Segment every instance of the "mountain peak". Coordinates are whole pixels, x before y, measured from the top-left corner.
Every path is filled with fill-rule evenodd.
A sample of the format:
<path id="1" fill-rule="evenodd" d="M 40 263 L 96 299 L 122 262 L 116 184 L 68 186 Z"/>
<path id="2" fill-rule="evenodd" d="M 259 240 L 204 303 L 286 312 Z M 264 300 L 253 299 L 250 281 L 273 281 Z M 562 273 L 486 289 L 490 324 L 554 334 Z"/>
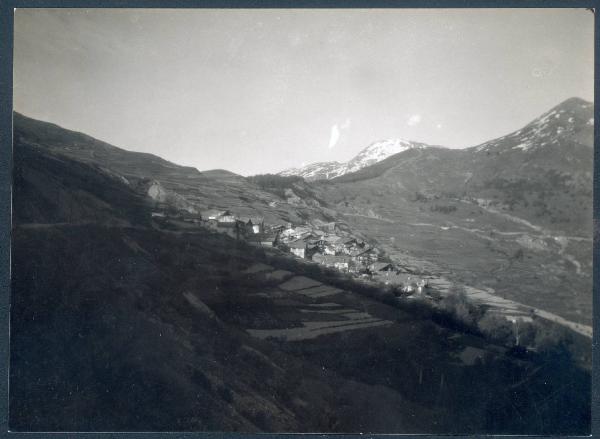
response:
<path id="1" fill-rule="evenodd" d="M 299 168 L 294 168 L 283 171 L 278 174 L 283 176 L 298 175 L 310 181 L 335 178 L 345 174 L 355 172 L 363 168 L 379 162 L 391 156 L 405 151 L 411 149 L 421 149 L 427 147 L 428 145 L 421 143 L 399 138 L 375 141 L 363 149 L 353 158 L 347 162 L 341 163 L 336 161 L 328 162 L 313 163 Z"/>
<path id="2" fill-rule="evenodd" d="M 579 97 L 571 97 L 557 105 L 554 109 L 561 108 L 567 109 L 568 108 L 576 109 L 577 108 L 586 108 L 593 107 L 593 103 L 585 100 Z"/>
<path id="3" fill-rule="evenodd" d="M 488 151 L 505 152 L 511 150 L 533 151 L 547 146 L 563 144 L 562 140 L 567 138 L 574 142 L 585 145 L 593 145 L 594 109 L 594 104 L 577 97 L 572 97 L 562 102 L 518 130 L 505 136 L 490 141 L 476 147 L 476 151 Z"/>
<path id="4" fill-rule="evenodd" d="M 353 172 L 361 168 L 378 162 L 398 153 L 411 149 L 421 149 L 427 146 L 421 143 L 411 141 L 403 139 L 398 138 L 394 139 L 387 139 L 374 142 L 362 150 L 352 159 L 348 162 L 349 170 L 348 172 Z"/>

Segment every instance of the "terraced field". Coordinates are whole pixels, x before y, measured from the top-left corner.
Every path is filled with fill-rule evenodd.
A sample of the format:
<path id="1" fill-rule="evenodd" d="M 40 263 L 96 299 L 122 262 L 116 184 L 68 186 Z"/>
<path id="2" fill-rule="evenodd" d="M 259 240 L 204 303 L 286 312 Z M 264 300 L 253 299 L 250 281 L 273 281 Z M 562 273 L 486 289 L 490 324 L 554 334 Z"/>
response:
<path id="1" fill-rule="evenodd" d="M 267 292 L 257 293 L 262 297 L 267 297 L 284 310 L 279 309 L 279 315 L 287 315 L 290 319 L 290 327 L 264 328 L 259 329 L 247 328 L 247 332 L 253 336 L 262 339 L 272 338 L 288 341 L 295 341 L 313 339 L 323 335 L 353 331 L 391 325 L 392 321 L 376 317 L 365 311 L 350 307 L 342 301 L 336 301 L 336 297 L 341 299 L 347 292 L 304 276 L 293 276 Z M 265 264 L 257 264 L 246 269 L 246 273 L 264 273 L 268 278 L 282 270 L 277 271 Z"/>

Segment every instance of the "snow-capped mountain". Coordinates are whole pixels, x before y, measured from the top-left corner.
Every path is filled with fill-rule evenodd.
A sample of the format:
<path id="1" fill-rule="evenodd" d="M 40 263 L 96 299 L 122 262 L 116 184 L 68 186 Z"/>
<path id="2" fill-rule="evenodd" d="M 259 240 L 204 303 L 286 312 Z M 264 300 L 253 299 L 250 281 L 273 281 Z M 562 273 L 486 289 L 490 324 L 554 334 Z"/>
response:
<path id="1" fill-rule="evenodd" d="M 370 201 L 361 207 L 366 211 L 373 208 L 376 195 L 383 197 L 380 206 L 392 205 L 400 196 L 413 201 L 417 192 L 429 200 L 461 199 L 465 202 L 490 203 L 509 215 L 523 219 L 540 227 L 572 233 L 585 233 L 591 229 L 594 140 L 594 104 L 579 98 L 571 98 L 561 103 L 512 133 L 470 148 L 456 149 L 430 147 L 410 150 L 350 174 L 337 178 L 334 184 L 322 186 L 336 195 L 343 186 L 344 195 Z M 394 191 L 387 193 L 385 187 L 394 187 Z"/>
<path id="2" fill-rule="evenodd" d="M 520 151 L 533 152 L 570 141 L 579 144 L 593 146 L 594 121 L 593 116 L 593 103 L 577 98 L 570 98 L 543 114 L 521 129 L 502 137 L 487 142 L 473 148 L 477 152 L 492 152 L 500 153 L 512 151 Z"/>
<path id="3" fill-rule="evenodd" d="M 329 179 L 341 175 L 340 170 L 345 164 L 335 161 L 323 162 L 314 163 L 298 168 L 293 168 L 285 170 L 278 174 L 282 176 L 300 176 L 309 181 L 312 181 L 320 179 Z"/>
<path id="4" fill-rule="evenodd" d="M 302 177 L 308 181 L 327 179 L 331 179 L 346 174 L 358 171 L 363 168 L 379 162 L 391 156 L 410 149 L 422 149 L 430 146 L 425 144 L 401 139 L 388 139 L 375 142 L 371 144 L 362 150 L 353 158 L 347 162 L 342 163 L 335 161 L 314 163 L 298 168 L 293 168 L 280 172 L 279 175 L 286 176 L 296 175 Z"/>

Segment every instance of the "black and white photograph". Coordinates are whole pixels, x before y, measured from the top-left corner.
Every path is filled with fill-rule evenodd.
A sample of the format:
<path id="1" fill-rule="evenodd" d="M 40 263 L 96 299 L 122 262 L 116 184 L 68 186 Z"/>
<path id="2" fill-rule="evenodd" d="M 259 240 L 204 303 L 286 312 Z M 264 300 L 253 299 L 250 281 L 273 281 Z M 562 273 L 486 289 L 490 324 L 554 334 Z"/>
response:
<path id="1" fill-rule="evenodd" d="M 13 432 L 153 432 L 564 435 L 590 435 L 592 420 L 594 93 L 594 11 L 586 8 L 94 8 L 15 8 L 13 37 L 12 216 L 10 254 L 9 430 Z"/>

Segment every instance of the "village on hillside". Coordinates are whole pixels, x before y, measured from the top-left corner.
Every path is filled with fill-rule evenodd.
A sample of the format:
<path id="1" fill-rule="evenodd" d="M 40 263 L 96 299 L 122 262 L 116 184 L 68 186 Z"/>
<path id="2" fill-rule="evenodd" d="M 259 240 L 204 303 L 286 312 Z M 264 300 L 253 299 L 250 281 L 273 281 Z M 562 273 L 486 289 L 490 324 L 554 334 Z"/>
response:
<path id="1" fill-rule="evenodd" d="M 229 236 L 238 240 L 243 240 L 253 246 L 275 248 L 308 262 L 339 270 L 363 281 L 373 281 L 398 287 L 398 292 L 410 296 L 414 294 L 427 295 L 428 281 L 411 268 L 398 266 L 390 262 L 380 249 L 355 236 L 351 232 L 344 230 L 335 222 L 326 222 L 316 219 L 306 223 L 296 225 L 291 223 L 267 224 L 262 217 L 237 215 L 228 210 L 211 209 L 192 214 L 186 210 L 173 211 L 169 209 L 158 209 L 152 212 L 152 218 L 159 223 L 169 223 L 180 228 L 191 228 L 200 226 Z"/>
<path id="2" fill-rule="evenodd" d="M 267 224 L 263 217 L 239 215 L 224 209 L 210 209 L 199 212 L 175 208 L 164 203 L 157 203 L 151 215 L 154 222 L 161 227 L 192 230 L 198 227 L 206 228 L 257 247 L 276 249 L 281 252 L 309 264 L 315 264 L 345 273 L 359 282 L 388 286 L 395 295 L 408 299 L 419 298 L 439 304 L 442 298 L 452 294 L 452 282 L 445 278 L 426 272 L 418 267 L 392 262 L 382 250 L 355 235 L 343 223 L 327 222 L 316 219 L 297 224 L 281 221 L 277 224 Z M 534 315 L 568 327 L 586 336 L 591 336 L 591 329 L 579 324 L 568 322 L 556 315 L 524 305 L 496 295 L 487 288 L 464 287 L 464 293 L 475 305 L 485 307 L 487 313 L 503 318 L 517 327 L 521 323 L 531 322 Z"/>

